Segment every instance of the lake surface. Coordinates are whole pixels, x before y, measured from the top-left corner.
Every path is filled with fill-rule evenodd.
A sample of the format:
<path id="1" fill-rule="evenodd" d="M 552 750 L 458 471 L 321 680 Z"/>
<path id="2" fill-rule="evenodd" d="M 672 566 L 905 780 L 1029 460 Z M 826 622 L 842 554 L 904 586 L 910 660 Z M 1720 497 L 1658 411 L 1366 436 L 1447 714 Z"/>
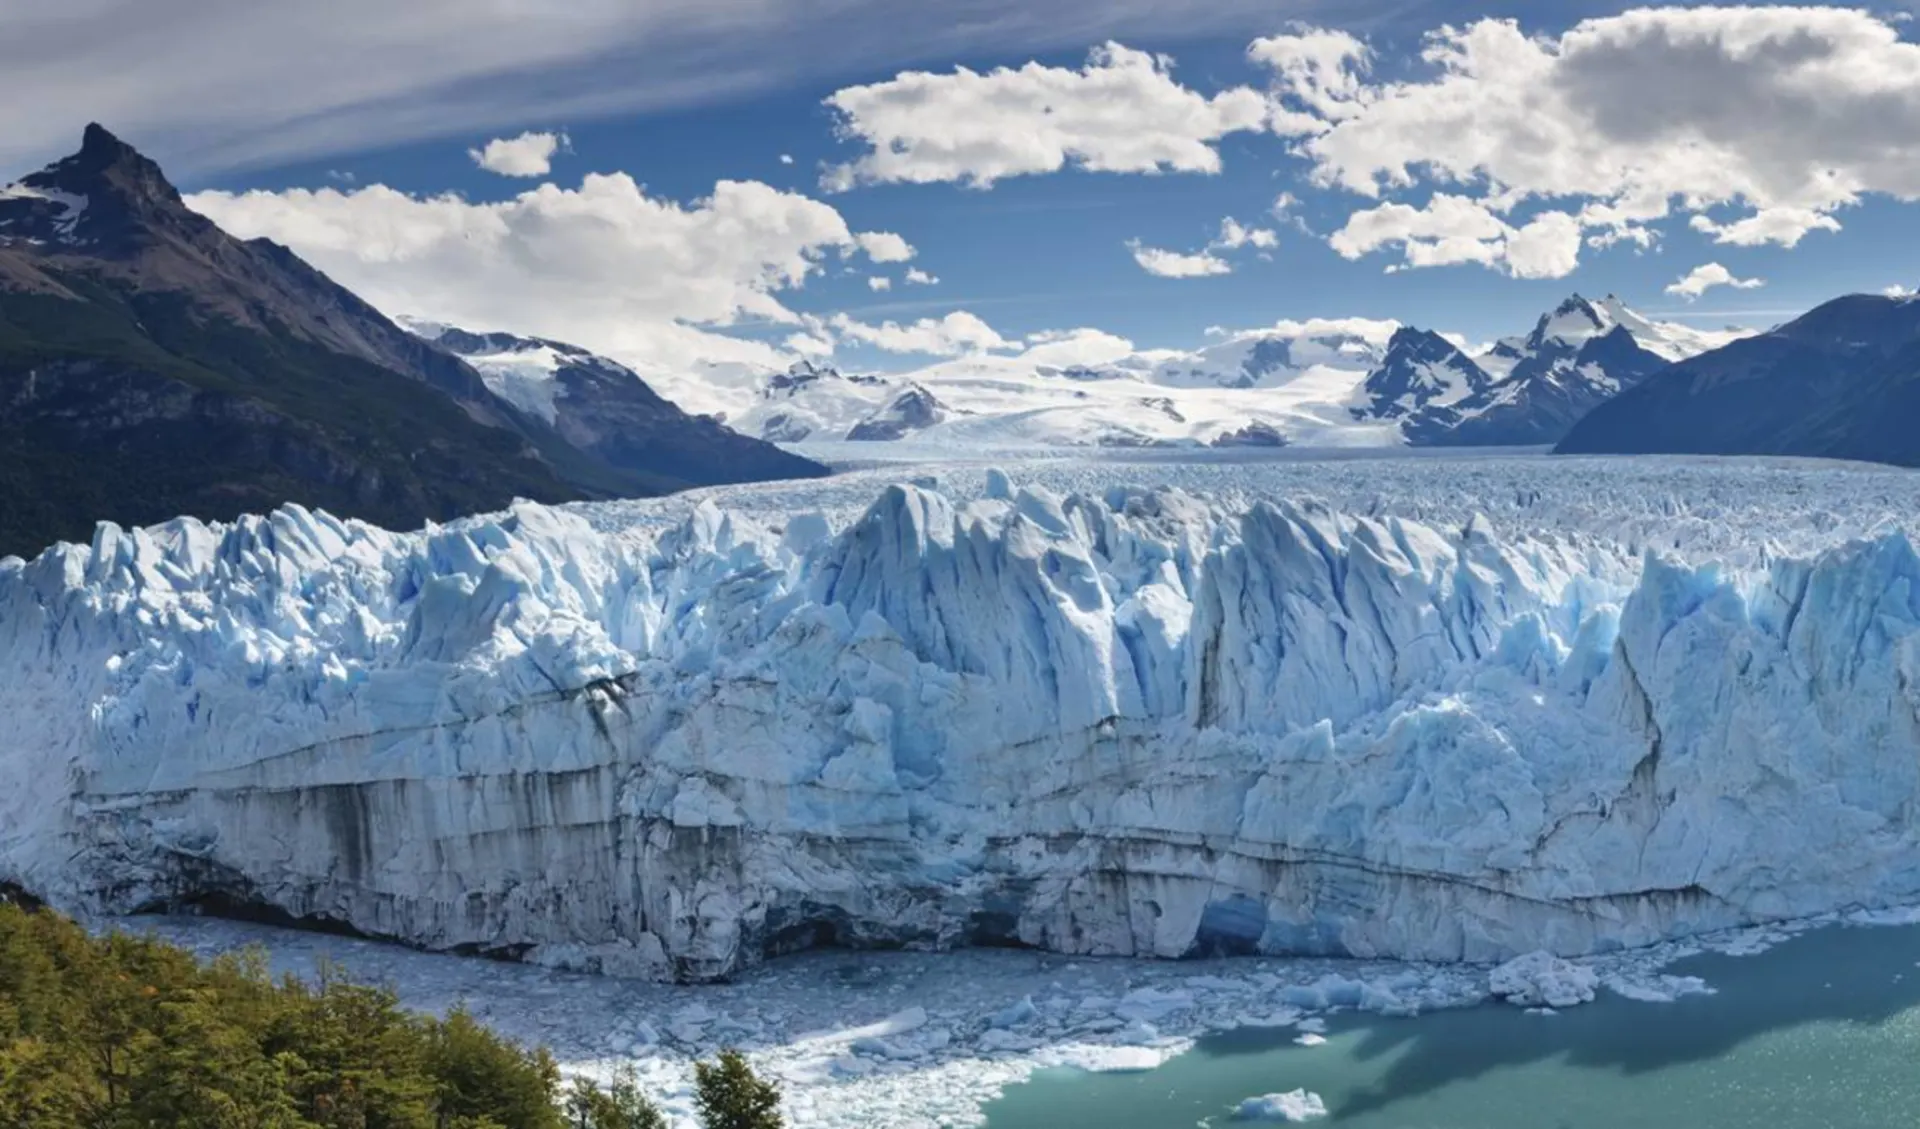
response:
<path id="1" fill-rule="evenodd" d="M 1498 1004 L 1400 1019 L 1349 1013 L 1328 1018 L 1324 1045 L 1298 1046 L 1296 1029 L 1244 1031 L 1203 1039 L 1193 1051 L 1153 1071 L 1129 1074 L 1042 1073 L 987 1107 L 988 1129 L 1190 1129 L 1202 1122 L 1229 1127 L 1241 1099 L 1302 1088 L 1321 1095 L 1329 1115 L 1312 1124 L 1360 1129 L 1679 1129 L 1877 1129 L 1920 1124 L 1920 927 L 1830 927 L 1800 935 L 1754 956 L 1700 955 L 1673 964 L 1669 973 L 1703 977 L 1717 992 L 1663 1003 L 1636 1002 L 1602 991 L 1597 1002 L 1545 1016 Z"/>

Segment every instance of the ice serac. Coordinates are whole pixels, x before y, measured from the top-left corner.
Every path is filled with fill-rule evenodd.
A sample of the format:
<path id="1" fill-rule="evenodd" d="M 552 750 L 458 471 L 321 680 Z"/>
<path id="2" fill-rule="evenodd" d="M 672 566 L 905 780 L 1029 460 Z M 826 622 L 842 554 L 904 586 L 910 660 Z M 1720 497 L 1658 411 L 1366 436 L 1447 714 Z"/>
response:
<path id="1" fill-rule="evenodd" d="M 769 955 L 811 946 L 1017 944 L 1088 954 L 1332 953 L 1448 960 L 1575 954 L 1848 905 L 1920 901 L 1920 559 L 1903 534 L 1739 563 L 1658 558 L 1599 532 L 1530 535 L 1477 518 L 1447 529 L 1285 499 L 1248 504 L 1157 489 L 1062 497 L 994 474 L 981 498 L 894 486 L 850 522 L 803 514 L 769 527 L 704 503 L 678 526 L 598 532 L 580 514 L 536 506 L 405 536 L 295 508 L 225 526 L 102 527 L 92 543 L 0 564 L 0 878 L 75 909 L 198 904 L 342 924 L 370 934 L 602 970 L 712 979 Z"/>

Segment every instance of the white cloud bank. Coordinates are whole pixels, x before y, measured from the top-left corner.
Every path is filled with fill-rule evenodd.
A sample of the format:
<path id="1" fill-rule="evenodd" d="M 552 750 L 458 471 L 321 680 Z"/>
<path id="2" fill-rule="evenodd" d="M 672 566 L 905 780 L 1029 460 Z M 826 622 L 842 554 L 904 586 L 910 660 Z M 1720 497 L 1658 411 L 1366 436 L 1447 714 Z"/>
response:
<path id="1" fill-rule="evenodd" d="M 1405 267 L 1425 267 L 1475 263 L 1500 269 L 1517 278 L 1558 278 L 1570 273 L 1577 266 L 1583 230 L 1577 218 L 1559 210 L 1543 212 L 1516 228 L 1479 200 L 1438 192 L 1422 208 L 1392 202 L 1353 213 L 1344 226 L 1329 237 L 1329 245 L 1344 258 L 1355 260 L 1384 247 L 1399 247 Z"/>
<path id="2" fill-rule="evenodd" d="M 1232 272 L 1232 265 L 1209 250 L 1196 253 L 1184 253 L 1146 246 L 1135 240 L 1127 244 L 1136 263 L 1148 273 L 1158 277 L 1179 279 L 1225 275 Z"/>
<path id="3" fill-rule="evenodd" d="M 1332 240 L 1348 258 L 1391 247 L 1406 268 L 1475 262 L 1522 277 L 1560 277 L 1576 268 L 1581 244 L 1653 243 L 1651 225 L 1680 211 L 1692 214 L 1689 226 L 1726 244 L 1792 246 L 1810 232 L 1839 230 L 1835 212 L 1873 192 L 1911 201 L 1920 196 L 1920 46 L 1901 40 L 1891 19 L 1853 8 L 1775 7 L 1644 8 L 1580 23 L 1560 35 L 1530 36 L 1512 20 L 1487 19 L 1430 33 L 1423 54 L 1429 73 L 1402 81 L 1374 82 L 1368 45 L 1342 32 L 1312 30 L 1255 41 L 1248 54 L 1275 72 L 1273 129 L 1292 138 L 1315 183 L 1375 200 L 1426 189 L 1435 194 L 1419 207 L 1392 200 L 1354 214 Z M 1716 207 L 1737 213 L 1728 221 L 1705 214 Z M 1532 205 L 1531 218 L 1514 218 L 1521 205 Z"/>
<path id="4" fill-rule="evenodd" d="M 481 168 L 504 176 L 526 178 L 547 175 L 551 170 L 551 158 L 567 146 L 566 135 L 550 132 L 526 132 L 512 139 L 500 138 L 489 141 L 483 148 L 469 150 L 469 157 Z"/>
<path id="5" fill-rule="evenodd" d="M 1018 345 L 1003 337 L 982 319 L 968 311 L 957 310 L 938 318 L 924 318 L 905 324 L 888 321 L 875 326 L 842 314 L 836 315 L 826 321 L 826 326 L 843 339 L 891 352 L 949 356 L 1014 349 Z"/>
<path id="6" fill-rule="evenodd" d="M 842 138 L 867 147 L 865 155 L 826 170 L 822 186 L 836 192 L 861 184 L 958 182 L 982 189 L 1006 177 L 1056 172 L 1070 166 L 1100 173 L 1216 173 L 1222 167 L 1216 143 L 1227 134 L 1264 129 L 1270 106 L 1262 92 L 1239 86 L 1208 97 L 1176 82 L 1169 59 L 1111 42 L 1093 51 L 1081 69 L 1033 64 L 981 73 L 961 67 L 950 73 L 904 72 L 889 80 L 841 89 L 827 99 Z"/>
<path id="7" fill-rule="evenodd" d="M 1233 264 L 1216 252 L 1238 250 L 1251 247 L 1263 253 L 1278 246 L 1278 234 L 1271 229 L 1247 227 L 1230 216 L 1222 220 L 1219 234 L 1201 251 L 1193 253 L 1177 252 L 1143 245 L 1138 239 L 1126 243 L 1137 265 L 1150 274 L 1166 278 L 1189 278 L 1223 275 L 1233 272 Z"/>
<path id="8" fill-rule="evenodd" d="M 754 181 L 720 181 L 708 197 L 687 204 L 651 196 L 627 174 L 587 175 L 576 189 L 544 183 L 503 202 L 474 203 L 452 195 L 416 197 L 379 185 L 344 192 L 335 189 L 197 193 L 187 203 L 242 239 L 263 236 L 283 243 L 380 308 L 483 329 L 494 328 L 570 340 L 631 363 L 684 367 L 712 359 L 778 363 L 773 346 L 706 331 L 747 321 L 802 324 L 779 295 L 802 286 L 828 257 L 864 253 L 875 261 L 893 262 L 913 254 L 908 242 L 888 232 L 853 232 L 835 207 Z"/>
<path id="9" fill-rule="evenodd" d="M 1696 299 L 1717 286 L 1743 290 L 1757 289 L 1765 285 L 1765 280 L 1758 278 L 1738 278 L 1719 262 L 1711 262 L 1696 267 L 1687 274 L 1665 288 L 1666 293 L 1683 297 L 1689 301 Z"/>

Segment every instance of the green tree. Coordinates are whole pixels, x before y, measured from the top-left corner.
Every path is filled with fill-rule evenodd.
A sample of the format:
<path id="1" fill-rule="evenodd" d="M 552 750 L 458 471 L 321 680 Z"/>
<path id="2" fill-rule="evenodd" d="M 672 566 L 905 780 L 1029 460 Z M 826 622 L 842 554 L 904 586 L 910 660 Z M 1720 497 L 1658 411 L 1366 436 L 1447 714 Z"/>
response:
<path id="1" fill-rule="evenodd" d="M 777 1085 L 756 1075 L 741 1054 L 733 1049 L 722 1050 L 716 1063 L 699 1062 L 695 1064 L 696 1084 L 695 1103 L 703 1129 L 783 1129 L 784 1122 L 780 1112 L 780 1095 Z"/>
<path id="2" fill-rule="evenodd" d="M 559 1075 L 557 1064 L 544 1049 L 530 1052 L 486 1030 L 462 1007 L 457 1007 L 436 1028 L 428 1050 L 429 1069 L 438 1083 L 438 1108 L 442 1116 L 452 1119 L 490 1119 L 504 1129 L 565 1129 L 558 1103 Z"/>
<path id="3" fill-rule="evenodd" d="M 570 1089 L 566 1105 L 567 1117 L 573 1129 L 666 1129 L 665 1117 L 642 1092 L 632 1069 L 623 1067 L 617 1073 L 607 1089 L 603 1090 L 590 1079 L 575 1079 Z"/>
<path id="4" fill-rule="evenodd" d="M 530 1050 L 487 1031 L 462 1010 L 440 1020 L 407 1012 L 391 989 L 356 984 L 329 966 L 312 986 L 291 977 L 276 984 L 259 952 L 201 962 L 188 952 L 150 938 L 117 935 L 94 937 L 57 913 L 0 902 L 0 1129 L 156 1129 L 161 1126 L 192 1126 L 196 1129 L 563 1129 L 557 1067 L 545 1050 Z M 592 1109 L 602 1116 L 589 1129 L 658 1129 L 658 1117 L 628 1078 L 619 1079 Z"/>

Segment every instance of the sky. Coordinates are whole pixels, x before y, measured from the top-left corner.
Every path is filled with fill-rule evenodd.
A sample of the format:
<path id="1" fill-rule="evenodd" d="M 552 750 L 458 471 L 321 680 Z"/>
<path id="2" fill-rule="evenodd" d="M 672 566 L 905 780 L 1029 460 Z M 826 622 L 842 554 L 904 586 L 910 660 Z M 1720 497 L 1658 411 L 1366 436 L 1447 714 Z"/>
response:
<path id="1" fill-rule="evenodd" d="M 1617 294 L 1642 312 L 1699 326 L 1775 324 L 1840 293 L 1915 286 L 1920 188 L 1920 0 L 1866 7 L 1642 7 L 1573 0 L 1485 6 L 1442 0 L 673 0 L 427 0 L 309 4 L 239 0 L 0 0 L 0 168 L 18 176 L 73 149 L 86 121 L 97 120 L 160 162 L 195 206 L 238 235 L 276 238 L 390 313 L 571 340 L 645 369 L 827 358 L 846 367 L 904 369 L 979 350 L 1099 363 L 1138 349 L 1193 349 L 1226 333 L 1336 318 L 1392 319 L 1482 342 L 1520 332 L 1569 293 Z"/>

